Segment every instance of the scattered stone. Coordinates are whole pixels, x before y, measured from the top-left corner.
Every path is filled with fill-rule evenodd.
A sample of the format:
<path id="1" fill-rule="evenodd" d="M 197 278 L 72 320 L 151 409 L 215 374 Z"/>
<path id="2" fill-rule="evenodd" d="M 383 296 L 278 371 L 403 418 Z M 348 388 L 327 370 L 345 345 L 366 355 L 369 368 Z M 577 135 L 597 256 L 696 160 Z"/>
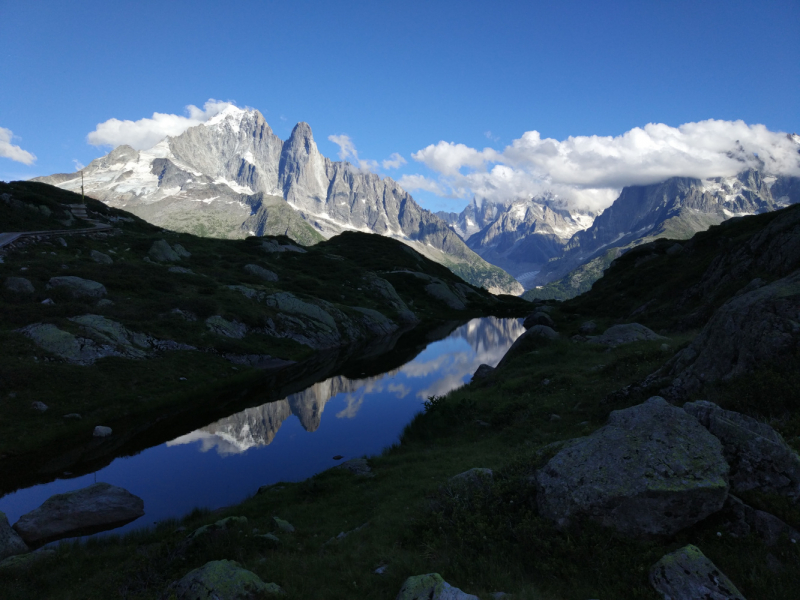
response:
<path id="1" fill-rule="evenodd" d="M 194 313 L 177 308 L 170 310 L 171 314 L 173 314 L 189 322 L 193 322 L 197 321 L 197 317 Z"/>
<path id="2" fill-rule="evenodd" d="M 189 258 L 191 257 L 191 253 L 186 250 L 182 245 L 178 244 L 174 244 L 172 247 L 176 253 L 180 256 L 184 258 Z"/>
<path id="3" fill-rule="evenodd" d="M 52 496 L 36 509 L 22 516 L 13 527 L 24 541 L 30 546 L 42 544 L 64 538 L 90 534 L 114 528 L 135 520 L 144 514 L 144 504 L 142 499 L 121 488 L 105 483 L 97 483 L 82 489 Z"/>
<path id="4" fill-rule="evenodd" d="M 35 293 L 35 289 L 32 283 L 28 279 L 20 277 L 8 277 L 5 282 L 5 289 L 15 294 L 28 295 Z"/>
<path id="5" fill-rule="evenodd" d="M 626 344 L 641 341 L 665 339 L 648 328 L 638 323 L 631 323 L 627 324 L 615 325 L 606 330 L 602 335 L 590 337 L 587 343 L 599 344 L 611 347 L 615 347 Z"/>
<path id="6" fill-rule="evenodd" d="M 59 237 L 56 241 L 61 245 L 64 247 L 67 247 L 67 243 L 63 237 Z"/>
<path id="7" fill-rule="evenodd" d="M 785 496 L 793 502 L 800 502 L 800 457 L 771 426 L 746 415 L 732 411 L 725 410 L 713 403 L 705 401 L 685 403 L 684 410 L 695 417 L 705 427 L 722 442 L 725 457 L 731 468 L 730 480 L 733 491 L 741 493 L 753 489 Z"/>
<path id="8" fill-rule="evenodd" d="M 579 333 L 584 336 L 593 334 L 597 330 L 597 326 L 595 322 L 590 320 L 585 322 L 581 325 L 579 329 Z"/>
<path id="9" fill-rule="evenodd" d="M 263 241 L 261 246 L 264 251 L 269 253 L 282 252 L 289 252 L 306 253 L 306 250 L 298 246 L 290 244 L 282 245 L 274 241 L 270 240 Z"/>
<path id="10" fill-rule="evenodd" d="M 549 421 L 553 422 L 560 421 L 561 419 L 561 417 L 557 414 L 551 414 L 549 418 Z"/>
<path id="11" fill-rule="evenodd" d="M 101 264 L 113 264 L 113 259 L 108 255 L 93 249 L 90 253 L 90 258 L 95 262 Z"/>
<path id="12" fill-rule="evenodd" d="M 252 264 L 247 264 L 244 268 L 245 271 L 266 281 L 273 282 L 278 281 L 278 277 L 276 273 L 273 272 L 258 265 Z"/>
<path id="13" fill-rule="evenodd" d="M 449 485 L 452 487 L 471 488 L 491 485 L 493 482 L 493 473 L 492 469 L 486 468 L 473 468 L 449 478 Z"/>
<path id="14" fill-rule="evenodd" d="M 545 325 L 535 325 L 530 328 L 517 339 L 537 337 L 543 339 L 554 340 L 559 340 L 560 334 L 550 327 Z"/>
<path id="15" fill-rule="evenodd" d="M 104 307 L 113 306 L 114 302 L 109 299 L 106 298 L 99 300 L 96 306 L 99 307 Z"/>
<path id="16" fill-rule="evenodd" d="M 253 536 L 262 540 L 270 545 L 274 547 L 280 544 L 280 539 L 271 533 L 261 534 Z"/>
<path id="17" fill-rule="evenodd" d="M 278 517 L 274 515 L 273 519 L 280 530 L 287 533 L 291 533 L 295 531 L 295 528 L 289 522 Z"/>
<path id="18" fill-rule="evenodd" d="M 374 475 L 371 471 L 366 459 L 362 458 L 353 458 L 339 465 L 335 468 L 345 469 L 355 475 L 360 476 L 373 477 Z"/>
<path id="19" fill-rule="evenodd" d="M 192 570 L 174 585 L 174 593 L 177 600 L 251 600 L 268 595 L 276 595 L 285 594 L 281 587 L 274 583 L 265 583 L 254 573 L 241 567 L 239 563 L 229 560 L 219 560 L 209 562 L 197 569 Z"/>
<path id="20" fill-rule="evenodd" d="M 382 565 L 374 570 L 373 573 L 377 574 L 382 575 L 386 573 L 388 568 L 388 565 Z"/>
<path id="21" fill-rule="evenodd" d="M 101 284 L 92 280 L 88 280 L 73 276 L 58 276 L 50 279 L 48 283 L 48 288 L 61 288 L 65 289 L 74 297 L 101 298 L 107 295 L 106 288 Z"/>
<path id="22" fill-rule="evenodd" d="M 105 426 L 95 426 L 93 433 L 93 437 L 107 437 L 112 435 L 112 428 Z"/>
<path id="23" fill-rule="evenodd" d="M 247 325 L 238 321 L 229 321 L 217 314 L 206 319 L 206 326 L 213 332 L 219 335 L 235 339 L 241 339 L 247 334 Z"/>
<path id="24" fill-rule="evenodd" d="M 5 514 L 0 510 L 0 561 L 12 556 L 29 552 L 29 549 L 22 539 L 11 527 Z"/>
<path id="25" fill-rule="evenodd" d="M 663 352 L 666 352 L 670 350 L 670 345 L 665 343 L 660 346 L 660 350 Z"/>
<path id="26" fill-rule="evenodd" d="M 159 262 L 177 262 L 181 260 L 180 256 L 164 239 L 154 242 L 148 252 L 149 259 Z M 144 260 L 148 260 L 146 256 Z"/>
<path id="27" fill-rule="evenodd" d="M 31 408 L 37 411 L 42 413 L 48 410 L 48 406 L 42 402 L 40 401 L 34 401 L 31 406 Z"/>
<path id="28" fill-rule="evenodd" d="M 52 299 L 48 298 L 41 302 L 41 304 L 46 305 L 54 305 L 55 303 Z"/>
<path id="29" fill-rule="evenodd" d="M 437 573 L 430 573 L 430 574 L 411 576 L 404 583 L 399 593 L 395 600 L 480 600 L 477 596 L 466 593 L 444 581 L 442 577 Z"/>
<path id="30" fill-rule="evenodd" d="M 347 537 L 351 534 L 361 530 L 368 526 L 370 522 L 366 522 L 360 526 L 355 528 L 352 530 L 346 532 L 342 531 L 338 535 L 327 540 L 324 545 L 328 545 L 334 543 L 343 539 Z"/>
<path id="31" fill-rule="evenodd" d="M 80 414 L 76 413 L 70 413 L 62 416 L 64 419 L 73 420 L 81 420 L 82 416 Z"/>
<path id="32" fill-rule="evenodd" d="M 209 533 L 214 531 L 227 530 L 230 526 L 241 525 L 246 525 L 248 521 L 246 517 L 241 516 L 232 516 L 216 521 L 215 523 L 202 526 L 186 537 L 190 539 L 196 539 Z"/>
<path id="33" fill-rule="evenodd" d="M 682 409 L 670 405 L 663 398 L 654 397 L 637 406 L 612 412 L 606 425 L 588 436 L 571 440 L 536 474 L 539 512 L 563 527 L 574 516 L 584 515 L 627 536 L 641 538 L 672 534 L 701 520 L 722 508 L 728 493 L 728 465 L 723 456 L 720 442 Z"/>
<path id="34" fill-rule="evenodd" d="M 667 600 L 746 600 L 733 583 L 695 546 L 688 545 L 683 548 L 666 555 L 651 568 L 649 576 L 651 585 Z"/>
<path id="35" fill-rule="evenodd" d="M 547 386 L 552 382 L 548 379 L 544 379 L 542 380 L 542 384 L 543 386 Z"/>
<path id="36" fill-rule="evenodd" d="M 495 369 L 489 365 L 485 364 L 481 364 L 474 373 L 472 377 L 472 381 L 478 381 L 483 380 L 490 376 L 493 373 Z"/>
<path id="37" fill-rule="evenodd" d="M 183 267 L 176 266 L 172 266 L 168 268 L 168 272 L 170 273 L 187 274 L 194 274 L 194 272 L 190 269 Z"/>

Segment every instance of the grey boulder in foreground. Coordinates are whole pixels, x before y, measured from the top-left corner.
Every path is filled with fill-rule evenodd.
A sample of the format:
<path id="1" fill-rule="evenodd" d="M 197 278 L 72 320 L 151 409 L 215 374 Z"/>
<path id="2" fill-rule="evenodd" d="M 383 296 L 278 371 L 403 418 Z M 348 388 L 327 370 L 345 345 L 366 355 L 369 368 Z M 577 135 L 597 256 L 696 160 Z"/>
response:
<path id="1" fill-rule="evenodd" d="M 683 548 L 666 555 L 652 567 L 649 576 L 651 585 L 663 596 L 664 600 L 746 600 L 735 586 L 696 546 L 688 545 Z"/>
<path id="2" fill-rule="evenodd" d="M 9 525 L 6 515 L 0 511 L 0 561 L 10 556 L 26 553 L 30 550 L 23 541 L 13 529 Z"/>
<path id="3" fill-rule="evenodd" d="M 254 573 L 241 567 L 238 562 L 227 560 L 209 561 L 203 566 L 190 572 L 174 585 L 175 596 L 180 600 L 249 600 L 270 595 L 284 594 L 283 590 L 276 583 L 265 583 Z"/>
<path id="4" fill-rule="evenodd" d="M 449 584 L 437 573 L 428 574 L 409 577 L 404 583 L 395 600 L 479 600 L 477 596 L 466 593 L 457 588 L 453 587 Z"/>
<path id="5" fill-rule="evenodd" d="M 634 342 L 665 339 L 648 328 L 637 323 L 615 325 L 609 328 L 601 335 L 590 337 L 587 343 L 599 344 L 614 347 Z"/>
<path id="6" fill-rule="evenodd" d="M 537 474 L 539 512 L 563 527 L 573 517 L 587 517 L 630 537 L 643 538 L 673 534 L 720 510 L 728 495 L 727 478 L 729 467 L 724 458 L 720 441 L 706 430 L 695 418 L 659 397 L 653 397 L 640 405 L 612 412 L 606 425 L 589 436 L 571 440 Z"/>
<path id="7" fill-rule="evenodd" d="M 29 546 L 36 546 L 63 538 L 90 534 L 118 527 L 144 515 L 144 504 L 142 499 L 121 488 L 105 483 L 97 483 L 79 490 L 52 496 L 36 509 L 24 515 L 12 527 Z"/>

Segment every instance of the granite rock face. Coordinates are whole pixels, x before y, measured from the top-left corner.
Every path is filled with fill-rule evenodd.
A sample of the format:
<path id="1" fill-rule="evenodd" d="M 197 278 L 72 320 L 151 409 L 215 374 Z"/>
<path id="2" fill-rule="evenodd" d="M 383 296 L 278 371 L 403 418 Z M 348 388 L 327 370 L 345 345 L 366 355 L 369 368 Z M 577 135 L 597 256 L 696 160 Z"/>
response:
<path id="1" fill-rule="evenodd" d="M 22 539 L 29 545 L 35 546 L 63 538 L 89 534 L 114 528 L 134 520 L 144 515 L 144 504 L 142 499 L 121 488 L 105 483 L 97 483 L 79 490 L 52 496 L 36 509 L 22 516 L 13 527 Z"/>
<path id="2" fill-rule="evenodd" d="M 191 571 L 175 584 L 174 592 L 178 600 L 254 600 L 273 595 L 280 595 L 285 592 L 275 583 L 266 583 L 254 573 L 241 567 L 238 562 L 227 560 L 209 561 L 198 569 Z"/>
<path id="3" fill-rule="evenodd" d="M 725 410 L 713 403 L 705 401 L 685 403 L 684 410 L 695 417 L 711 433 L 721 441 L 725 457 L 731 468 L 730 483 L 733 491 L 739 493 L 755 489 L 763 492 L 782 495 L 797 503 L 800 499 L 800 457 L 771 426 L 746 415 L 732 411 Z"/>
<path id="4" fill-rule="evenodd" d="M 572 517 L 587 517 L 630 537 L 641 538 L 673 534 L 701 520 L 721 509 L 728 494 L 728 467 L 719 441 L 682 409 L 669 405 L 663 398 L 653 397 L 644 403 L 627 409 L 612 412 L 606 425 L 587 437 L 571 440 L 536 475 L 540 513 L 561 525 L 566 525 Z"/>
<path id="5" fill-rule="evenodd" d="M 649 576 L 651 585 L 663 596 L 664 600 L 745 600 L 743 596 L 732 582 L 695 546 L 689 545 L 672 553 L 666 555 L 652 567 Z"/>

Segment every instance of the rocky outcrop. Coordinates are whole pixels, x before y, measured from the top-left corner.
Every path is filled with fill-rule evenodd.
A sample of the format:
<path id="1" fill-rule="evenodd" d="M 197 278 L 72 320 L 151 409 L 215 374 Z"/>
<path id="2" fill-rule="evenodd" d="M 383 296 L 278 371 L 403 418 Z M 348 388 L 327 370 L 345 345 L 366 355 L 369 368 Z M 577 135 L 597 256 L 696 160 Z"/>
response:
<path id="1" fill-rule="evenodd" d="M 245 324 L 235 320 L 227 320 L 219 315 L 214 315 L 206 319 L 205 323 L 208 329 L 218 335 L 235 339 L 241 339 L 247 334 L 247 327 Z"/>
<path id="2" fill-rule="evenodd" d="M 660 340 L 667 339 L 657 334 L 648 328 L 638 323 L 625 324 L 615 325 L 609 328 L 602 334 L 598 336 L 590 336 L 587 341 L 590 343 L 603 345 L 612 347 L 640 341 Z"/>
<path id="3" fill-rule="evenodd" d="M 12 527 L 28 545 L 35 546 L 63 538 L 89 534 L 114 528 L 135 520 L 144 514 L 144 504 L 142 499 L 121 488 L 105 483 L 97 483 L 79 490 L 52 496 L 38 508 L 24 515 Z"/>
<path id="4" fill-rule="evenodd" d="M 71 295 L 76 298 L 81 298 L 98 299 L 104 297 L 107 293 L 106 288 L 101 284 L 97 282 L 73 276 L 58 276 L 50 279 L 47 288 L 64 289 Z"/>
<path id="5" fill-rule="evenodd" d="M 209 561 L 203 566 L 189 572 L 168 591 L 179 600 L 253 600 L 267 596 L 280 595 L 285 592 L 275 583 L 266 583 L 254 573 L 241 567 L 239 563 L 229 560 Z"/>
<path id="6" fill-rule="evenodd" d="M 250 274 L 260 278 L 261 279 L 268 282 L 274 282 L 278 281 L 278 277 L 276 273 L 273 272 L 258 265 L 252 264 L 248 264 L 244 266 L 244 270 Z"/>
<path id="7" fill-rule="evenodd" d="M 686 412 L 692 415 L 722 443 L 724 455 L 731 468 L 730 475 L 730 483 L 733 491 L 739 493 L 755 489 L 763 492 L 782 495 L 794 502 L 800 501 L 800 457 L 771 426 L 741 413 L 725 410 L 713 403 L 704 401 L 686 403 L 683 408 Z"/>
<path id="8" fill-rule="evenodd" d="M 31 282 L 28 279 L 19 277 L 8 277 L 3 285 L 5 289 L 15 294 L 22 295 L 29 295 L 35 293 L 35 288 Z"/>
<path id="9" fill-rule="evenodd" d="M 695 546 L 689 545 L 665 556 L 652 567 L 649 576 L 651 585 L 667 600 L 745 600 L 743 596 L 732 582 Z"/>
<path id="10" fill-rule="evenodd" d="M 95 262 L 99 264 L 112 264 L 113 260 L 110 256 L 104 253 L 100 252 L 96 250 L 92 250 L 90 253 L 90 258 Z"/>
<path id="11" fill-rule="evenodd" d="M 666 377 L 672 382 L 667 394 L 680 398 L 700 389 L 705 383 L 713 381 L 726 381 L 750 372 L 760 366 L 768 365 L 800 349 L 800 270 L 791 275 L 767 285 L 733 298 L 720 307 L 689 346 L 680 352 L 653 377 Z"/>
<path id="12" fill-rule="evenodd" d="M 157 262 L 177 262 L 181 260 L 180 256 L 170 245 L 167 241 L 162 239 L 154 242 L 148 252 L 148 256 L 153 260 Z"/>
<path id="13" fill-rule="evenodd" d="M 540 514 L 562 525 L 575 517 L 587 517 L 630 537 L 641 538 L 673 534 L 718 511 L 723 505 L 728 493 L 728 466 L 723 456 L 721 443 L 694 418 L 681 409 L 670 405 L 661 397 L 653 397 L 643 404 L 611 413 L 607 424 L 589 436 L 570 441 L 536 475 Z"/>
<path id="14" fill-rule="evenodd" d="M 0 561 L 12 556 L 29 552 L 29 549 L 25 543 L 19 536 L 10 526 L 4 512 L 0 511 Z"/>
<path id="15" fill-rule="evenodd" d="M 450 585 L 437 572 L 428 574 L 409 577 L 404 583 L 400 591 L 396 597 L 396 600 L 479 600 L 478 597 L 464 592 Z"/>

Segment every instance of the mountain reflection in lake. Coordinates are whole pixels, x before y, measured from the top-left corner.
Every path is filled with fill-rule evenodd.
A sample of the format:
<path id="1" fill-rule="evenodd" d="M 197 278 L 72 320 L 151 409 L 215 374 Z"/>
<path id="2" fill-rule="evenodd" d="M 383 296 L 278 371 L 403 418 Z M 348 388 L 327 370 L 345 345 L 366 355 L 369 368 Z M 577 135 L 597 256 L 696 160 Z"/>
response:
<path id="1" fill-rule="evenodd" d="M 146 516 L 126 526 L 122 530 L 186 513 L 196 506 L 215 508 L 240 501 L 264 484 L 301 480 L 335 465 L 333 455 L 343 455 L 345 459 L 377 453 L 398 440 L 400 433 L 429 396 L 444 394 L 468 382 L 480 364 L 496 365 L 516 338 L 524 332 L 520 319 L 487 318 L 473 320 L 455 330 L 446 338 L 430 344 L 412 360 L 401 367 L 374 377 L 355 379 L 339 376 L 322 381 L 284 399 L 244 410 L 133 456 L 117 459 L 97 473 L 19 490 L 0 499 L 0 511 L 5 512 L 12 524 L 20 516 L 38 506 L 51 495 L 84 487 L 98 480 L 121 486 L 144 499 Z"/>

